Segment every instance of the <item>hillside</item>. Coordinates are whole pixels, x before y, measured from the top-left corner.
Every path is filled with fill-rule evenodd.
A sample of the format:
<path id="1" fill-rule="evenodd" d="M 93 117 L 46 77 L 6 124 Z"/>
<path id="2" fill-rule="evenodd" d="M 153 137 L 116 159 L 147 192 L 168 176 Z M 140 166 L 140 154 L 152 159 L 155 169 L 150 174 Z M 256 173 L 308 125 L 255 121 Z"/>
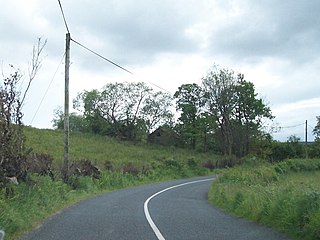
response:
<path id="1" fill-rule="evenodd" d="M 147 165 L 157 165 L 169 160 L 173 160 L 183 164 L 190 163 L 192 161 L 199 165 L 209 161 L 217 161 L 219 157 L 211 153 L 201 153 L 185 149 L 173 147 L 167 147 L 156 145 L 152 145 L 145 143 L 134 143 L 126 141 L 122 141 L 107 137 L 97 135 L 80 133 L 78 132 L 71 132 L 70 135 L 70 146 L 69 144 L 70 161 L 87 159 L 92 161 L 98 165 L 102 170 L 106 163 L 111 163 L 120 168 L 123 164 L 132 163 L 137 166 L 140 167 Z M 32 151 L 36 153 L 43 153 L 48 154 L 54 158 L 54 167 L 60 167 L 63 161 L 64 135 L 63 131 L 58 130 L 40 129 L 25 127 L 24 132 L 26 136 L 26 144 L 27 148 L 32 148 Z"/>

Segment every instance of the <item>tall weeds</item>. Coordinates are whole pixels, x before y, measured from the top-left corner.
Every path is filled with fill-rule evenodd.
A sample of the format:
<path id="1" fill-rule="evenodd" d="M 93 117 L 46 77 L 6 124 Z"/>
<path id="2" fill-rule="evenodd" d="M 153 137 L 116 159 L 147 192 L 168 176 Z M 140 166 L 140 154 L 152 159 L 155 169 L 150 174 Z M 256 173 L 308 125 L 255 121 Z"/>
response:
<path id="1" fill-rule="evenodd" d="M 273 165 L 266 165 L 255 167 L 239 167 L 225 171 L 221 177 L 213 184 L 209 194 L 210 201 L 216 205 L 225 209 L 237 215 L 256 221 L 284 232 L 293 237 L 299 239 L 320 239 L 320 166 L 320 159 L 316 160 L 289 160 Z"/>

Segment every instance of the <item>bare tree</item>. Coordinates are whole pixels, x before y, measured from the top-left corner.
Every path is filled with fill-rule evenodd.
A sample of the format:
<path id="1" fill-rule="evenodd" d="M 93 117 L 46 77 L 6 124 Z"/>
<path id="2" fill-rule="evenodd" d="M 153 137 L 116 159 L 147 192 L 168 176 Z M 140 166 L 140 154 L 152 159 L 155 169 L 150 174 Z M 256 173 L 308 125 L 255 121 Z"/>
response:
<path id="1" fill-rule="evenodd" d="M 10 188 L 8 184 L 8 180 L 13 177 L 17 178 L 19 180 L 25 180 L 26 174 L 26 153 L 24 144 L 25 138 L 22 129 L 23 125 L 22 120 L 23 115 L 22 112 L 22 105 L 32 82 L 41 66 L 41 62 L 40 55 L 47 41 L 43 43 L 40 37 L 38 39 L 37 45 L 33 47 L 31 67 L 29 74 L 29 79 L 27 87 L 24 92 L 22 100 L 20 100 L 21 92 L 18 90 L 22 76 L 20 70 L 15 68 L 11 64 L 11 74 L 7 77 L 3 74 L 3 78 L 0 84 L 0 185 L 6 189 L 7 194 L 11 192 Z"/>
<path id="2" fill-rule="evenodd" d="M 37 44 L 33 46 L 32 57 L 31 62 L 29 68 L 29 79 L 27 87 L 23 95 L 23 97 L 21 101 L 21 104 L 23 104 L 28 91 L 30 87 L 32 82 L 36 76 L 38 72 L 41 67 L 42 60 L 40 57 L 41 54 L 47 42 L 47 40 L 42 41 L 41 37 L 40 36 L 37 40 Z"/>

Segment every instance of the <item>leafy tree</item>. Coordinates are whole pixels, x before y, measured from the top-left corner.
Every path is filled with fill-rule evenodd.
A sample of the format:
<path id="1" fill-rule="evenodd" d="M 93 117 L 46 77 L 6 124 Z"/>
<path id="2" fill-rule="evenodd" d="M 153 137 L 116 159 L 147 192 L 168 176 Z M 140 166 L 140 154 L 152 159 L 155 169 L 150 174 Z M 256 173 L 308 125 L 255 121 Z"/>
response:
<path id="1" fill-rule="evenodd" d="M 90 133 L 105 135 L 113 135 L 113 132 L 111 123 L 107 121 L 102 117 L 99 109 L 99 105 L 101 96 L 101 94 L 98 90 L 94 89 L 90 91 L 84 91 L 78 94 L 76 98 L 73 101 L 73 108 L 79 111 L 83 120 L 83 125 L 85 126 L 82 131 L 92 132 Z"/>
<path id="2" fill-rule="evenodd" d="M 290 150 L 290 158 L 300 158 L 304 157 L 305 154 L 304 147 L 301 143 L 301 138 L 295 135 L 292 135 L 288 138 L 287 143 Z"/>
<path id="3" fill-rule="evenodd" d="M 22 117 L 23 115 L 21 111 L 22 106 L 19 97 L 20 93 L 17 89 L 17 85 L 20 81 L 22 76 L 19 71 L 15 70 L 10 76 L 3 79 L 3 85 L 0 85 L 0 182 L 5 183 L 6 177 L 14 177 L 23 178 L 24 166 L 25 161 L 24 152 L 24 136 L 22 130 Z"/>
<path id="4" fill-rule="evenodd" d="M 240 157 L 246 155 L 249 151 L 250 143 L 255 141 L 257 136 L 261 136 L 260 132 L 262 125 L 262 119 L 265 118 L 273 119 L 270 108 L 265 105 L 261 99 L 257 97 L 253 83 L 245 81 L 243 75 L 241 74 L 236 75 L 232 70 L 226 69 L 219 69 L 216 65 L 203 80 L 204 88 L 206 92 L 207 102 L 207 110 L 215 119 L 218 127 L 217 140 L 221 138 L 220 145 L 224 153 L 229 155 L 234 154 Z"/>
<path id="5" fill-rule="evenodd" d="M 262 126 L 262 119 L 265 118 L 273 119 L 270 108 L 264 104 L 261 98 L 260 99 L 255 91 L 254 83 L 249 82 L 244 80 L 244 76 L 242 74 L 238 74 L 237 82 L 234 89 L 235 91 L 235 105 L 234 112 L 235 120 L 234 124 L 235 126 L 234 143 L 234 147 L 235 151 L 238 156 L 242 156 L 248 153 L 251 140 L 255 141 L 254 136 L 256 136 Z"/>
<path id="6" fill-rule="evenodd" d="M 217 151 L 216 147 L 215 134 L 217 127 L 215 120 L 212 116 L 213 115 L 206 113 L 208 112 L 202 112 L 197 120 L 198 143 L 199 149 L 204 150 L 202 151 L 207 152 L 208 150 L 212 150 Z"/>
<path id="7" fill-rule="evenodd" d="M 274 141 L 272 144 L 272 150 L 269 156 L 270 161 L 275 162 L 284 161 L 282 160 L 293 158 L 300 158 L 304 157 L 305 152 L 304 151 L 303 145 L 300 144 L 300 138 L 294 135 L 291 135 L 286 142 L 282 142 Z"/>
<path id="8" fill-rule="evenodd" d="M 170 110 L 171 104 L 171 97 L 167 94 L 161 92 L 153 93 L 152 89 L 148 87 L 143 83 L 110 83 L 103 87 L 102 91 L 95 90 L 80 92 L 74 102 L 74 108 L 82 112 L 90 129 L 95 129 L 94 132 L 105 134 L 131 140 L 140 140 L 144 139 L 149 131 L 159 125 L 170 122 L 173 116 Z"/>
<path id="9" fill-rule="evenodd" d="M 171 110 L 172 106 L 172 97 L 167 93 L 160 92 L 156 92 L 148 96 L 145 101 L 144 105 L 142 109 L 142 117 L 144 120 L 147 127 L 149 133 L 153 130 L 160 126 L 164 125 L 171 126 L 173 125 L 173 115 Z"/>
<path id="10" fill-rule="evenodd" d="M 181 115 L 179 119 L 180 124 L 178 124 L 178 129 L 181 135 L 184 139 L 186 143 L 194 149 L 196 148 L 197 137 L 199 133 L 198 128 L 198 121 L 200 121 L 200 115 L 203 110 L 203 108 L 205 101 L 204 97 L 204 93 L 201 87 L 196 84 L 184 84 L 179 87 L 174 96 L 177 100 L 176 110 L 181 111 Z M 203 123 L 202 126 L 206 126 Z"/>
<path id="11" fill-rule="evenodd" d="M 112 124 L 114 133 L 119 136 L 133 140 L 137 138 L 138 131 L 137 133 L 135 126 L 137 122 L 141 119 L 141 111 L 143 102 L 152 90 L 142 83 L 116 83 L 106 85 L 100 95 L 98 106 L 100 116 L 108 122 Z"/>
<path id="12" fill-rule="evenodd" d="M 235 96 L 234 91 L 237 80 L 233 71 L 228 69 L 220 69 L 215 65 L 212 70 L 202 80 L 207 99 L 207 108 L 208 112 L 214 117 L 219 129 L 218 139 L 221 139 L 221 147 L 223 150 L 224 154 L 230 155 L 232 154 L 233 138 L 232 120 L 235 104 Z"/>
<path id="13" fill-rule="evenodd" d="M 320 116 L 317 116 L 316 119 L 317 121 L 316 125 L 313 130 L 313 134 L 315 135 L 315 139 L 316 141 L 320 141 Z"/>
<path id="14" fill-rule="evenodd" d="M 69 116 L 69 130 L 71 131 L 86 132 L 88 131 L 88 127 L 86 126 L 86 122 L 83 116 L 78 115 L 75 113 L 71 113 Z M 54 119 L 52 120 L 53 126 L 56 129 L 64 130 L 64 114 L 62 110 L 60 109 L 58 109 L 54 111 Z"/>

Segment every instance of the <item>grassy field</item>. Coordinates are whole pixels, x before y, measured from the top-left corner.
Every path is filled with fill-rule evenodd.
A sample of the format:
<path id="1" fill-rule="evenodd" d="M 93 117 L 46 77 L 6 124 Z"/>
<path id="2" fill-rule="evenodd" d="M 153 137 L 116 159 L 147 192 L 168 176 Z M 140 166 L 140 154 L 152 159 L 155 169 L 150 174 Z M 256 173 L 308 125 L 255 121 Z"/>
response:
<path id="1" fill-rule="evenodd" d="M 222 175 L 213 184 L 209 194 L 209 198 L 212 203 L 236 215 L 247 218 L 279 230 L 296 239 L 320 239 L 320 159 L 308 160 L 297 159 L 295 160 L 289 160 L 273 165 L 262 164 L 254 167 L 243 166 L 223 171 Z"/>
<path id="2" fill-rule="evenodd" d="M 108 191 L 149 183 L 179 178 L 210 174 L 210 171 L 202 166 L 205 162 L 214 162 L 222 158 L 212 154 L 205 154 L 183 149 L 179 149 L 172 147 L 165 147 L 142 144 L 135 144 L 128 142 L 121 142 L 110 138 L 88 134 L 70 133 L 70 161 L 87 159 L 93 161 L 102 171 L 101 179 L 94 179 L 90 177 L 72 177 L 69 181 L 73 184 L 65 184 L 59 177 L 63 156 L 63 132 L 51 130 L 42 130 L 26 127 L 24 130 L 27 148 L 32 148 L 33 153 L 47 154 L 53 157 L 53 167 L 56 178 L 54 182 L 47 176 L 40 176 L 31 173 L 27 182 L 12 186 L 14 194 L 8 198 L 2 188 L 0 191 L 0 228 L 6 232 L 6 240 L 17 239 L 22 233 L 35 227 L 44 219 L 61 209 L 82 199 Z M 125 173 L 124 169 L 129 167 L 138 170 L 133 174 Z M 105 171 L 106 163 L 114 165 L 113 171 Z"/>
<path id="3" fill-rule="evenodd" d="M 151 145 L 140 143 L 135 144 L 130 142 L 118 141 L 112 138 L 90 134 L 76 133 L 70 133 L 70 161 L 75 160 L 88 159 L 95 162 L 99 167 L 103 169 L 105 162 L 110 161 L 118 167 L 126 163 L 130 162 L 138 166 L 154 164 L 160 164 L 167 160 L 174 160 L 184 164 L 191 160 L 195 160 L 199 164 L 211 160 L 215 161 L 218 159 L 215 155 L 208 153 L 201 153 L 186 149 L 171 147 L 166 147 L 155 145 Z M 62 131 L 50 130 L 41 130 L 33 128 L 25 128 L 24 132 L 27 138 L 26 143 L 27 147 L 32 147 L 33 151 L 39 153 L 46 153 L 52 156 L 55 160 L 55 167 L 57 168 L 61 167 L 63 158 L 63 151 L 64 144 L 63 140 L 64 136 Z"/>

